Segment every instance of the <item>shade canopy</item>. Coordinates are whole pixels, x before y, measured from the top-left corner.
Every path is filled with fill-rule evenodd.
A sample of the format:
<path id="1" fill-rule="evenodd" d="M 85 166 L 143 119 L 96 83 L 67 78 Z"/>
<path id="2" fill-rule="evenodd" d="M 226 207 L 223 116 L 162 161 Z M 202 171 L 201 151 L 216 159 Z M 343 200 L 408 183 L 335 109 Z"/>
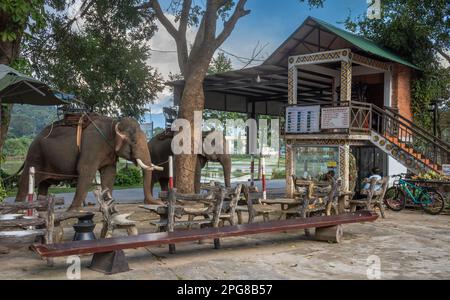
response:
<path id="1" fill-rule="evenodd" d="M 48 105 L 61 105 L 69 103 L 56 97 L 48 85 L 31 77 L 25 75 L 6 65 L 0 64 L 0 102 L 3 103 L 28 104 L 33 105 L 39 105 L 43 106 Z"/>

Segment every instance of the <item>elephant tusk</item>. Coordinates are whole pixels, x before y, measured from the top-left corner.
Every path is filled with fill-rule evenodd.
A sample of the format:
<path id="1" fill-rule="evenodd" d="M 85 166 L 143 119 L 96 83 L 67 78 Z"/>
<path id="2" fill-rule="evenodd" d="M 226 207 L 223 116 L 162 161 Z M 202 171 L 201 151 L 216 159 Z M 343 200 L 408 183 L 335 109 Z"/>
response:
<path id="1" fill-rule="evenodd" d="M 164 169 L 164 168 L 156 166 L 152 164 L 152 166 L 150 167 L 146 165 L 141 161 L 143 160 L 137 159 L 136 161 L 140 167 L 144 170 L 151 171 L 155 170 L 158 171 L 163 171 Z"/>
<path id="2" fill-rule="evenodd" d="M 152 164 L 152 169 L 156 171 L 161 171 L 161 172 L 165 170 L 163 169 L 165 168 L 157 166 Z"/>

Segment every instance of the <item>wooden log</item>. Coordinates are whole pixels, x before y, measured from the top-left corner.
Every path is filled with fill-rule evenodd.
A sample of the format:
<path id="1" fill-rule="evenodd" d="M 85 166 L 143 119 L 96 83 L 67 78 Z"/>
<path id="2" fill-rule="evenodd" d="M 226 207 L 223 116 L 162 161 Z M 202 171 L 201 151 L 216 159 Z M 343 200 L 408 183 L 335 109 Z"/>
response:
<path id="1" fill-rule="evenodd" d="M 343 233 L 343 227 L 342 225 L 339 225 L 330 227 L 316 228 L 315 231 L 315 240 L 328 242 L 331 243 L 340 243 L 342 239 Z"/>
<path id="2" fill-rule="evenodd" d="M 207 194 L 184 194 L 176 193 L 175 196 L 176 200 L 183 201 L 199 201 L 214 200 L 214 194 L 215 193 L 211 192 Z M 169 197 L 169 193 L 165 191 L 161 191 L 163 192 L 160 192 L 160 198 L 163 200 L 167 200 Z"/>
<path id="3" fill-rule="evenodd" d="M 0 210 L 2 214 L 8 214 L 15 213 L 21 210 L 35 209 L 42 210 L 46 209 L 48 205 L 48 201 L 46 200 L 41 200 L 39 201 L 35 201 L 30 203 L 28 202 L 3 203 L 0 203 Z"/>
<path id="4" fill-rule="evenodd" d="M 0 228 L 6 228 L 17 227 L 26 228 L 30 226 L 40 226 L 45 225 L 46 221 L 45 220 L 40 218 L 35 218 L 37 219 L 25 219 L 5 220 L 1 220 L 0 223 Z"/>
<path id="5" fill-rule="evenodd" d="M 60 222 L 65 221 L 71 219 L 76 219 L 89 216 L 91 215 L 95 215 L 95 213 L 91 212 L 77 212 L 65 211 L 63 212 L 56 212 L 55 215 L 55 220 L 56 222 Z"/>

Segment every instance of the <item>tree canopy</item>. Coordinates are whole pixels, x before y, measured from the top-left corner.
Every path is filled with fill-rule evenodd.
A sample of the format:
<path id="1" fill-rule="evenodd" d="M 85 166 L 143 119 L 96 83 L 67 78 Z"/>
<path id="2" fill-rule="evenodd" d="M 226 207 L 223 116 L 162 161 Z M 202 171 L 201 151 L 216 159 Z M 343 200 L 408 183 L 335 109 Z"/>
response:
<path id="1" fill-rule="evenodd" d="M 68 16 L 72 5 L 64 3 L 53 4 L 54 12 L 47 11 L 47 26 L 35 34 L 33 39 L 24 45 L 24 54 L 31 59 L 33 68 L 38 78 L 44 80 L 58 89 L 75 95 L 77 99 L 85 103 L 88 109 L 104 114 L 129 116 L 139 118 L 143 116 L 145 106 L 155 100 L 159 91 L 163 91 L 162 79 L 158 72 L 147 64 L 150 57 L 148 43 L 156 29 L 153 15 L 139 13 L 134 7 L 138 1 L 132 0 L 118 0 L 112 1 L 99 0 L 95 1 L 84 1 L 76 16 Z"/>

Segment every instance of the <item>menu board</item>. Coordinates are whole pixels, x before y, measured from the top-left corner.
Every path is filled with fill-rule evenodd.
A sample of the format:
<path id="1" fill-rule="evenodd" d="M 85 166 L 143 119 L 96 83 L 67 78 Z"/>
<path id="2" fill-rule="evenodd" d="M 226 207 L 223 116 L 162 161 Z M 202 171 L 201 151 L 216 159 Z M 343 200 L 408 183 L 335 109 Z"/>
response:
<path id="1" fill-rule="evenodd" d="M 350 107 L 333 107 L 331 108 L 323 108 L 322 110 L 321 129 L 348 129 L 350 126 Z"/>
<path id="2" fill-rule="evenodd" d="M 286 116 L 286 133 L 314 133 L 320 131 L 320 106 L 291 106 L 287 107 Z"/>

